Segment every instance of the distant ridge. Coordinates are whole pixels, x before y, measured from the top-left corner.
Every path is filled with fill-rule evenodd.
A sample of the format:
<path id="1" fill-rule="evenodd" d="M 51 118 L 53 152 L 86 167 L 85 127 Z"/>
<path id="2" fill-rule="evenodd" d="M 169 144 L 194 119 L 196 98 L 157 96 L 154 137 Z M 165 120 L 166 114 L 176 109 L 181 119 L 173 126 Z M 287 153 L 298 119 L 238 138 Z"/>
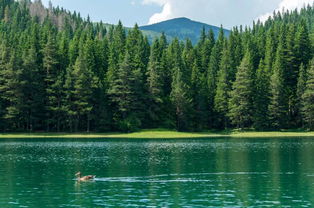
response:
<path id="1" fill-rule="evenodd" d="M 180 18 L 177 18 L 165 21 L 150 25 L 145 26 L 141 26 L 140 28 L 145 34 L 149 36 L 149 38 L 154 38 L 155 34 L 164 32 L 168 38 L 168 39 L 172 39 L 176 37 L 180 39 L 180 40 L 184 40 L 188 38 L 195 44 L 197 43 L 200 37 L 201 31 L 204 27 L 207 32 L 211 29 L 212 29 L 216 37 L 218 36 L 220 28 L 219 27 L 210 25 L 192 20 L 184 17 Z M 224 29 L 225 34 L 227 37 L 230 33 L 230 31 L 226 29 Z M 150 31 L 154 32 L 151 34 L 148 32 Z"/>

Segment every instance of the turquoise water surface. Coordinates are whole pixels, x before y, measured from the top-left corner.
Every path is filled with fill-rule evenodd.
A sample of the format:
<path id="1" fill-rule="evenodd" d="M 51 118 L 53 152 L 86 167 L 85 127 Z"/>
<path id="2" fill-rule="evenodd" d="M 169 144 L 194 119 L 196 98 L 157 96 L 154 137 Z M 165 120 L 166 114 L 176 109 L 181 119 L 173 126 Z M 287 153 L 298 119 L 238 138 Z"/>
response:
<path id="1" fill-rule="evenodd" d="M 314 138 L 266 139 L 219 139 L 153 140 L 81 139 L 16 139 L 0 140 L 0 208 L 14 208 L 27 207 L 34 208 L 57 207 L 197 207 L 289 207 L 293 208 L 304 207 L 314 207 Z M 87 174 L 97 174 L 95 181 L 87 182 L 76 182 L 74 174 L 78 171 Z"/>

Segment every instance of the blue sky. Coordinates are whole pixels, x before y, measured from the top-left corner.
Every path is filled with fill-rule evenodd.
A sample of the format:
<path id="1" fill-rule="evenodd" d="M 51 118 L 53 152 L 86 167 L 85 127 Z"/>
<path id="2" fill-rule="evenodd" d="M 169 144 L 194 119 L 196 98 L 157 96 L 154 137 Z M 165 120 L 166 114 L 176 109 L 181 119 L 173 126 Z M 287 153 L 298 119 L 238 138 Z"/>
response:
<path id="1" fill-rule="evenodd" d="M 101 20 L 106 23 L 116 24 L 120 19 L 125 26 L 133 26 L 136 22 L 140 25 L 146 25 L 177 17 L 186 17 L 209 24 L 218 26 L 222 24 L 226 29 L 236 25 L 246 25 L 251 24 L 253 20 L 260 18 L 265 20 L 274 10 L 291 9 L 300 8 L 305 4 L 313 4 L 314 0 L 51 0 L 54 6 L 61 6 L 68 10 L 80 12 L 83 17 L 87 17 L 88 13 L 93 21 L 99 21 Z M 47 5 L 49 0 L 41 0 Z"/>

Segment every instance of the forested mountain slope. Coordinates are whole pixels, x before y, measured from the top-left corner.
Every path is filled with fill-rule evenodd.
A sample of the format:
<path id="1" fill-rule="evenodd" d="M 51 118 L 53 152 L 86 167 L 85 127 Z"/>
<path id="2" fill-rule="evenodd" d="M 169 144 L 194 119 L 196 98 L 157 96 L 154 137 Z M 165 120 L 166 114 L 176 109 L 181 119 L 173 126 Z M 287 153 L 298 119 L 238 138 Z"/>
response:
<path id="1" fill-rule="evenodd" d="M 150 25 L 145 26 L 141 26 L 140 29 L 144 31 L 142 32 L 154 31 L 152 32 L 162 33 L 164 32 L 166 36 L 168 36 L 171 40 L 175 38 L 176 37 L 180 40 L 185 41 L 183 40 L 189 39 L 191 40 L 193 44 L 195 44 L 199 41 L 200 37 L 200 33 L 203 28 L 207 31 L 212 30 L 213 30 L 215 37 L 217 38 L 219 34 L 220 28 L 218 27 L 199 22 L 193 21 L 187 18 L 177 18 L 169 20 Z M 231 31 L 224 29 L 224 32 L 227 37 Z"/>
<path id="2" fill-rule="evenodd" d="M 229 128 L 234 127 L 264 129 L 298 128 L 303 127 L 314 129 L 314 74 L 313 45 L 311 38 L 313 34 L 314 8 L 310 6 L 299 11 L 278 13 L 264 24 L 258 23 L 251 28 L 234 28 L 227 39 L 222 29 L 215 40 L 213 30 L 208 32 L 204 30 L 198 43 L 194 46 L 190 40 L 182 42 L 177 39 L 167 43 L 166 37 L 162 36 L 150 45 L 137 26 L 126 32 L 122 24 L 107 29 L 107 25 L 100 23 L 92 23 L 88 17 L 85 21 L 76 13 L 70 13 L 59 8 L 42 9 L 40 1 L 32 3 L 28 0 L 0 0 L 0 131 L 111 131 L 116 130 L 131 131 L 143 128 L 175 128 L 181 131 L 192 131 L 216 128 Z"/>

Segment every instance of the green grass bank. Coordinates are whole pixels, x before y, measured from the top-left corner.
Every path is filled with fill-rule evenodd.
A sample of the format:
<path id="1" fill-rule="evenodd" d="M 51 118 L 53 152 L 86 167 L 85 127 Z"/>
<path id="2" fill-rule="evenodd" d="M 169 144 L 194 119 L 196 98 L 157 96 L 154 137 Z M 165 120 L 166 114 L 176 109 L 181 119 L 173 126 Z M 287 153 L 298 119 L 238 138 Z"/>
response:
<path id="1" fill-rule="evenodd" d="M 314 137 L 314 132 L 298 131 L 284 131 L 268 132 L 246 131 L 239 131 L 235 130 L 225 131 L 213 131 L 193 133 L 172 131 L 173 130 L 161 130 L 158 129 L 154 130 L 143 130 L 138 132 L 132 133 L 72 133 L 74 134 L 66 133 L 4 133 L 0 134 L 0 139 L 15 138 L 126 138 L 133 139 L 131 138 L 155 139 L 170 138 L 168 139 L 193 138 L 212 138 L 219 137 L 242 138 L 273 138 L 296 137 Z"/>

